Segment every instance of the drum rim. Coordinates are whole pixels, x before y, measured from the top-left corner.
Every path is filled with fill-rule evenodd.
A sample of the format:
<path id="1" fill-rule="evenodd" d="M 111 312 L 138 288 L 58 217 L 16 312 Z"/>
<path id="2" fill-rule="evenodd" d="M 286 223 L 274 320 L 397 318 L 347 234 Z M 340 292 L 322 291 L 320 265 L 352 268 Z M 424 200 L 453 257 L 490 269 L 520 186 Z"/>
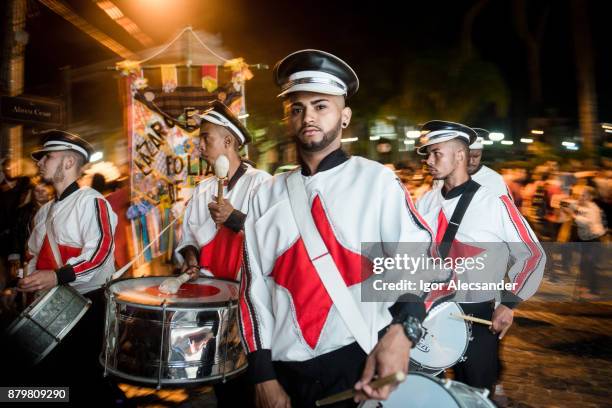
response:
<path id="1" fill-rule="evenodd" d="M 37 358 L 31 362 L 32 367 L 41 361 L 55 348 L 83 317 L 86 312 L 91 308 L 92 301 L 67 284 L 57 285 L 49 289 L 45 294 L 41 296 L 19 314 L 19 315 L 5 330 L 6 336 L 14 336 L 28 321 L 33 322 L 36 326 L 40 325 L 31 317 L 43 308 L 47 300 L 51 298 L 58 291 L 62 289 L 68 290 L 73 296 L 82 298 L 84 302 L 83 306 L 77 314 L 73 318 L 68 325 L 64 326 L 60 332 L 56 335 L 52 336 L 52 341 L 42 352 L 38 354 Z"/>
<path id="2" fill-rule="evenodd" d="M 456 408 L 464 408 L 465 406 L 462 400 L 458 399 L 456 394 L 449 391 L 452 389 L 453 384 L 460 384 L 467 387 L 472 391 L 479 395 L 479 397 L 487 403 L 489 407 L 494 408 L 495 406 L 488 397 L 485 397 L 479 393 L 486 389 L 484 388 L 473 387 L 469 385 L 459 381 L 446 378 L 444 379 L 440 379 L 434 376 L 429 376 L 425 374 L 419 373 L 415 373 L 428 378 L 428 379 L 432 380 L 445 390 L 453 399 L 457 403 L 458 407 Z M 451 383 L 449 387 L 446 386 L 447 383 Z"/>
<path id="3" fill-rule="evenodd" d="M 147 377 L 134 376 L 129 374 L 126 374 L 110 366 L 107 366 L 104 362 L 103 351 L 99 356 L 99 362 L 103 368 L 113 375 L 113 376 L 137 383 L 146 384 L 157 384 L 162 386 L 167 385 L 167 386 L 176 385 L 187 384 L 208 383 L 225 378 L 230 379 L 242 373 L 248 368 L 248 364 L 246 361 L 242 366 L 227 373 L 206 377 L 194 379 L 164 379 L 160 380 Z"/>
<path id="4" fill-rule="evenodd" d="M 458 400 L 456 395 L 446 388 L 445 383 L 447 381 L 451 382 L 451 387 L 453 382 L 458 382 L 453 380 L 447 379 L 439 379 L 435 376 L 424 373 L 417 372 L 415 373 L 409 372 L 407 375 L 408 378 L 411 375 L 417 375 L 423 377 L 428 380 L 432 382 L 444 390 L 453 400 L 457 404 L 457 408 L 464 408 L 465 406 L 462 401 Z M 402 383 L 397 388 L 401 387 Z M 408 381 L 410 378 L 405 379 Z"/>
<path id="5" fill-rule="evenodd" d="M 145 309 L 154 310 L 181 311 L 192 309 L 204 310 L 209 308 L 212 309 L 217 309 L 221 307 L 237 306 L 239 301 L 238 296 L 234 299 L 229 299 L 224 301 L 208 302 L 194 302 L 172 303 L 167 303 L 162 300 L 159 304 L 138 303 L 120 298 L 117 293 L 112 291 L 111 287 L 118 283 L 130 280 L 136 280 L 144 278 L 169 278 L 165 276 L 146 276 L 144 277 L 129 277 L 108 282 L 104 290 L 106 299 L 118 304 L 122 304 Z M 200 277 L 197 279 L 211 280 L 235 284 L 239 290 L 239 282 L 233 280 L 208 277 Z"/>
<path id="6" fill-rule="evenodd" d="M 166 304 L 165 307 L 163 301 L 160 305 L 137 303 L 120 299 L 112 295 L 112 299 L 107 292 L 106 297 L 108 301 L 111 301 L 115 304 L 119 304 L 140 309 L 145 309 L 155 311 L 187 311 L 191 310 L 204 311 L 211 311 L 218 310 L 221 308 L 233 308 L 238 307 L 238 300 L 230 300 L 222 302 L 195 303 L 183 304 Z"/>

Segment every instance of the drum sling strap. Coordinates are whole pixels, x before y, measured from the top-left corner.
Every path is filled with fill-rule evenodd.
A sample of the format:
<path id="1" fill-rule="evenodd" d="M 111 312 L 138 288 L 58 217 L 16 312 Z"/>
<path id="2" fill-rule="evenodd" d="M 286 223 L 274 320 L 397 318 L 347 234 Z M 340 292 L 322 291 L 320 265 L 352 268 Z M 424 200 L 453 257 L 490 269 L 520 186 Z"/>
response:
<path id="1" fill-rule="evenodd" d="M 453 242 L 466 211 L 476 192 L 481 185 L 470 179 L 465 190 L 461 195 L 446 229 L 439 248 L 439 253 L 442 259 L 446 258 L 450 251 Z"/>
<path id="2" fill-rule="evenodd" d="M 309 201 L 302 176 L 298 168 L 290 174 L 287 179 L 288 193 L 293 215 L 302 240 L 307 251 L 309 258 L 326 290 L 344 323 L 362 349 L 369 354 L 376 343 L 376 337 L 369 328 L 353 296 L 346 285 L 316 226 L 309 207 Z"/>
<path id="3" fill-rule="evenodd" d="M 53 209 L 54 203 L 50 207 L 47 214 L 45 226 L 46 226 L 46 232 L 48 241 L 55 261 L 56 265 L 58 269 L 64 266 L 57 243 L 55 237 L 51 214 Z"/>

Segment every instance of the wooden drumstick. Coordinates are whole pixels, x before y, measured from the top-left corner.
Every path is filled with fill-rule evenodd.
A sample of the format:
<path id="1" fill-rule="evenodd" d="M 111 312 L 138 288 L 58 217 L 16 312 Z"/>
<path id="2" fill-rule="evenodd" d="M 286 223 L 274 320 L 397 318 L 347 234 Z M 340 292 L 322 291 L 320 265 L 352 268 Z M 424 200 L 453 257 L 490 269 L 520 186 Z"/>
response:
<path id="1" fill-rule="evenodd" d="M 22 309 L 26 309 L 28 301 L 27 292 L 21 292 L 21 303 Z M 27 264 L 23 267 L 18 269 L 18 277 L 21 279 L 25 278 L 28 274 L 27 273 Z"/>
<path id="2" fill-rule="evenodd" d="M 229 169 L 229 162 L 228 158 L 224 155 L 220 155 L 216 160 L 214 164 L 215 174 L 218 179 L 218 183 L 217 204 L 221 205 L 223 198 L 223 184 L 228 175 Z"/>
<path id="3" fill-rule="evenodd" d="M 492 325 L 492 321 L 487 320 L 467 315 L 459 314 L 451 314 L 451 316 L 459 318 L 464 320 L 482 324 L 489 326 L 491 326 Z"/>
<path id="4" fill-rule="evenodd" d="M 218 189 L 217 197 L 216 201 L 219 206 L 222 202 L 223 198 L 223 192 L 224 180 L 219 178 L 218 181 L 218 186 L 217 191 Z"/>
<path id="5" fill-rule="evenodd" d="M 190 278 L 190 274 L 186 272 L 175 278 L 178 283 L 178 286 L 174 287 L 175 286 L 169 286 L 171 287 L 166 286 L 169 280 L 164 281 L 159 287 L 159 291 L 162 293 L 169 294 L 176 294 L 179 290 L 182 284 L 186 283 Z M 172 281 L 172 278 L 170 278 L 170 281 Z"/>
<path id="6" fill-rule="evenodd" d="M 400 371 L 395 373 L 376 380 L 370 383 L 370 386 L 375 389 L 377 389 L 387 385 L 403 382 L 406 378 L 406 374 Z M 341 401 L 351 398 L 355 396 L 357 392 L 353 388 L 345 391 L 338 393 L 315 402 L 316 406 L 320 406 L 332 404 Z"/>

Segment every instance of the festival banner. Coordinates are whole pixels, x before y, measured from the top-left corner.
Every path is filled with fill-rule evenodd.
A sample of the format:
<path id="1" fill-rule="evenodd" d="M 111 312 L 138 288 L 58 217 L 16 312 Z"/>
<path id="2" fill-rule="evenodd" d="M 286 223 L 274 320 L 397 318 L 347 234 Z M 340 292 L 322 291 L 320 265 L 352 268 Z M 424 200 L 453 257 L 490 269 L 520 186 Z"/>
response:
<path id="1" fill-rule="evenodd" d="M 253 76 L 242 59 L 228 60 L 221 71 L 207 66 L 200 70 L 203 82 L 205 78 L 210 82 L 208 88 L 197 86 L 179 86 L 170 90 L 165 84 L 175 81 L 175 67 L 164 66 L 165 73 L 158 87 L 151 87 L 141 71 L 130 65 L 124 70 L 131 94 L 127 102 L 127 129 L 130 140 L 131 162 L 130 170 L 131 202 L 127 215 L 131 223 L 130 254 L 135 255 L 144 250 L 150 242 L 154 242 L 138 261 L 136 267 L 163 255 L 166 261 L 171 261 L 174 248 L 180 239 L 181 221 L 184 209 L 197 183 L 209 175 L 211 166 L 200 156 L 198 115 L 210 101 L 217 99 L 223 102 L 237 115 L 244 115 L 246 111 L 244 103 L 244 83 Z M 176 218 L 175 224 L 162 233 Z M 212 79 L 219 83 L 213 87 Z"/>

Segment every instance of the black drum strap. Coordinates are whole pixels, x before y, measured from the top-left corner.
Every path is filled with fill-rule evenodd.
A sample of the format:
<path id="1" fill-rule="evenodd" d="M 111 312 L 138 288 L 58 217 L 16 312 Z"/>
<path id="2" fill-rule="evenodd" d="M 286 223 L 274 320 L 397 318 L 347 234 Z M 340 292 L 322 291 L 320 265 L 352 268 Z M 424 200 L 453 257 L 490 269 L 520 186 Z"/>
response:
<path id="1" fill-rule="evenodd" d="M 442 241 L 439 247 L 439 253 L 442 258 L 446 258 L 451 248 L 452 243 L 455 237 L 466 211 L 476 192 L 480 186 L 476 181 L 470 180 L 465 190 L 461 195 L 444 234 Z"/>

